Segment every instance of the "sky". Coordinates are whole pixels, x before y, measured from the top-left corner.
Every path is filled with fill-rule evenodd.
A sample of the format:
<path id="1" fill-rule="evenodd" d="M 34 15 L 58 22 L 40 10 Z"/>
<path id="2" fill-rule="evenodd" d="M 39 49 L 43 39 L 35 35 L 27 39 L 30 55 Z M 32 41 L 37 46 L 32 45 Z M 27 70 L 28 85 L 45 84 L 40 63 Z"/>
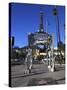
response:
<path id="1" fill-rule="evenodd" d="M 18 47 L 22 47 L 28 45 L 28 33 L 31 32 L 33 33 L 38 31 L 39 27 L 40 19 L 40 12 L 42 8 L 43 14 L 44 12 L 43 19 L 44 31 L 46 31 L 46 27 L 47 27 L 47 32 L 50 34 L 52 34 L 53 32 L 54 36 L 54 47 L 58 46 L 57 45 L 57 31 L 56 22 L 57 24 L 56 17 L 53 15 L 52 10 L 54 9 L 54 5 L 48 5 L 36 4 L 32 4 L 16 3 L 11 3 L 11 36 L 14 36 L 15 39 L 14 46 Z M 64 42 L 64 32 L 65 16 L 65 7 L 63 6 L 57 6 L 59 21 L 60 37 L 61 41 Z M 46 21 L 47 23 L 48 21 L 48 26 L 46 26 Z"/>

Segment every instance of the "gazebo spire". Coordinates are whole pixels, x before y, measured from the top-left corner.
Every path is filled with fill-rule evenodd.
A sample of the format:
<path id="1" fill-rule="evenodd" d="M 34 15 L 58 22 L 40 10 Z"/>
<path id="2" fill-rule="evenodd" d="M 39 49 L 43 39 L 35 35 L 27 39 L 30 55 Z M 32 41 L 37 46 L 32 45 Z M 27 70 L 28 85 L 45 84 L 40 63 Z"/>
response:
<path id="1" fill-rule="evenodd" d="M 40 21 L 39 28 L 39 32 L 44 32 L 43 20 L 43 13 L 44 12 L 40 11 Z"/>

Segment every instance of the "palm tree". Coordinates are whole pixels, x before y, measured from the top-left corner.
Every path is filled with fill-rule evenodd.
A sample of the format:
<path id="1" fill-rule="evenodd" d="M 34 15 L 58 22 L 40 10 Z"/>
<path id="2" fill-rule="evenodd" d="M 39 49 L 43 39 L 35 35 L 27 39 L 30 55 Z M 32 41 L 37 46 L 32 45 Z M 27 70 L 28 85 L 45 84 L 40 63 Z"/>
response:
<path id="1" fill-rule="evenodd" d="M 56 25 L 57 23 L 57 49 L 58 47 L 57 53 L 60 53 L 59 58 L 59 62 L 61 65 L 62 61 L 62 55 L 61 50 L 65 50 L 63 49 L 63 45 L 60 39 L 60 33 L 59 24 L 59 20 L 58 11 L 55 5 L 55 8 L 53 10 L 53 15 L 56 16 L 57 21 Z"/>

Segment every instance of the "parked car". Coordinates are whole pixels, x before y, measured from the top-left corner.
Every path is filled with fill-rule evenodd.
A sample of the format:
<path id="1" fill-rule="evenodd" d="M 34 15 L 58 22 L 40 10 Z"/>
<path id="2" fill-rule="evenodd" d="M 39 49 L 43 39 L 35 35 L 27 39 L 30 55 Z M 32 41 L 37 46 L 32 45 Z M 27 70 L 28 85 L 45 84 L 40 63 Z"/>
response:
<path id="1" fill-rule="evenodd" d="M 11 65 L 17 65 L 24 64 L 24 59 L 15 59 L 11 60 Z"/>

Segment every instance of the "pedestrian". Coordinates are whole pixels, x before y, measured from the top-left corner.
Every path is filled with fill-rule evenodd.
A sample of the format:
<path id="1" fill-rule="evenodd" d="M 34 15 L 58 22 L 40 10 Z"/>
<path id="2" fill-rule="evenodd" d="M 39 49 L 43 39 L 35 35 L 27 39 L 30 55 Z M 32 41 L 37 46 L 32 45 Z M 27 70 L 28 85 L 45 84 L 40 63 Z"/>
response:
<path id="1" fill-rule="evenodd" d="M 26 65 L 26 69 L 25 73 L 31 73 L 32 65 L 32 49 L 30 47 L 27 49 L 27 53 L 25 61 Z"/>

